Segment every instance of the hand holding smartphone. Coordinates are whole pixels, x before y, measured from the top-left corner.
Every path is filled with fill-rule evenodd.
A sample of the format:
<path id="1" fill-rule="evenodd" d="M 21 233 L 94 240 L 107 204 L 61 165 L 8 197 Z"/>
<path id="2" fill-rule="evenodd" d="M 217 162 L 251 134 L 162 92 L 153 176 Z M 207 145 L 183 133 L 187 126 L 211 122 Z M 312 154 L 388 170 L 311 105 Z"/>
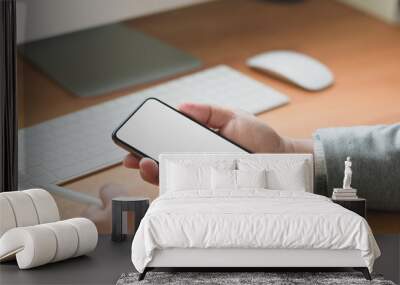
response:
<path id="1" fill-rule="evenodd" d="M 149 98 L 142 103 L 130 116 L 119 125 L 113 133 L 112 138 L 116 144 L 132 153 L 144 157 L 148 157 L 158 162 L 159 154 L 167 152 L 202 152 L 249 153 L 249 151 L 194 120 L 158 99 L 153 98 Z"/>

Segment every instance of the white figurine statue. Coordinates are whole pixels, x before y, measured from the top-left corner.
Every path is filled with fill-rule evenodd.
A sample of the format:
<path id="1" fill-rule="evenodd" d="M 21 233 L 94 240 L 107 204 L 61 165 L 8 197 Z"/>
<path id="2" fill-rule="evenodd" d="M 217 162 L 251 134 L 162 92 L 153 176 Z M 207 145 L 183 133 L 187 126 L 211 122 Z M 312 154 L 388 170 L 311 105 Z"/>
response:
<path id="1" fill-rule="evenodd" d="M 343 181 L 343 189 L 352 189 L 351 184 L 352 174 L 352 170 L 351 168 L 352 164 L 350 156 L 349 158 L 348 156 L 345 162 L 344 178 Z"/>

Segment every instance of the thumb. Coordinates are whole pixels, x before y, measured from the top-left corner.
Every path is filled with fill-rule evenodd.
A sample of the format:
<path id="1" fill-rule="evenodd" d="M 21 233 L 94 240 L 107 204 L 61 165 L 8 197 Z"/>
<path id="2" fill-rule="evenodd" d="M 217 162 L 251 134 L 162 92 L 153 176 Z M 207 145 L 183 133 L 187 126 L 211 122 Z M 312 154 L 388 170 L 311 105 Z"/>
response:
<path id="1" fill-rule="evenodd" d="M 128 191 L 123 187 L 121 185 L 115 184 L 110 183 L 105 185 L 100 188 L 99 193 L 99 197 L 103 203 L 103 207 L 106 208 L 109 204 L 110 206 L 111 202 L 112 198 L 120 196 L 128 196 Z"/>
<path id="2" fill-rule="evenodd" d="M 230 121 L 234 119 L 235 113 L 231 110 L 215 106 L 202 104 L 189 103 L 185 103 L 179 106 L 179 110 L 188 116 L 201 123 L 211 128 L 218 129 L 223 129 Z"/>

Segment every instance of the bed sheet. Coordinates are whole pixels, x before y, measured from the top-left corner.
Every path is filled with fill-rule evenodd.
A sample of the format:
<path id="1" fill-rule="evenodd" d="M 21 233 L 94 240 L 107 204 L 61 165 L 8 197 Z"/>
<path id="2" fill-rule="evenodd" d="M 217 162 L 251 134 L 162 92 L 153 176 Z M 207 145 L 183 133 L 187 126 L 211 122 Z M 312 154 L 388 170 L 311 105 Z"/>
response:
<path id="1" fill-rule="evenodd" d="M 155 249 L 175 248 L 238 248 L 311 249 L 359 249 L 367 267 L 372 272 L 374 260 L 380 255 L 380 251 L 372 234 L 370 227 L 364 218 L 334 203 L 326 197 L 306 192 L 257 189 L 249 189 L 237 191 L 228 190 L 217 193 L 193 191 L 183 191 L 167 193 L 154 200 L 142 221 L 133 240 L 132 247 L 132 261 L 137 270 L 141 273 L 152 258 Z"/>

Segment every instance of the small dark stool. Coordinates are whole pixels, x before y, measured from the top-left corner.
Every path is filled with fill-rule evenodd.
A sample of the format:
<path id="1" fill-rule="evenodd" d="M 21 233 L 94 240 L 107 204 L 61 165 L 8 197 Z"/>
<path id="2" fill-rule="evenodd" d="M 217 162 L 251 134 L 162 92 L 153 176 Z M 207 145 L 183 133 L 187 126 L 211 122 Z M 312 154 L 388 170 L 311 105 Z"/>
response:
<path id="1" fill-rule="evenodd" d="M 127 227 L 127 212 L 133 212 L 135 216 L 135 226 L 134 230 L 133 235 L 135 234 L 141 221 L 145 214 L 149 206 L 150 201 L 149 198 L 137 197 L 116 197 L 112 199 L 112 241 L 122 241 L 126 239 L 127 234 L 123 232 Z"/>

